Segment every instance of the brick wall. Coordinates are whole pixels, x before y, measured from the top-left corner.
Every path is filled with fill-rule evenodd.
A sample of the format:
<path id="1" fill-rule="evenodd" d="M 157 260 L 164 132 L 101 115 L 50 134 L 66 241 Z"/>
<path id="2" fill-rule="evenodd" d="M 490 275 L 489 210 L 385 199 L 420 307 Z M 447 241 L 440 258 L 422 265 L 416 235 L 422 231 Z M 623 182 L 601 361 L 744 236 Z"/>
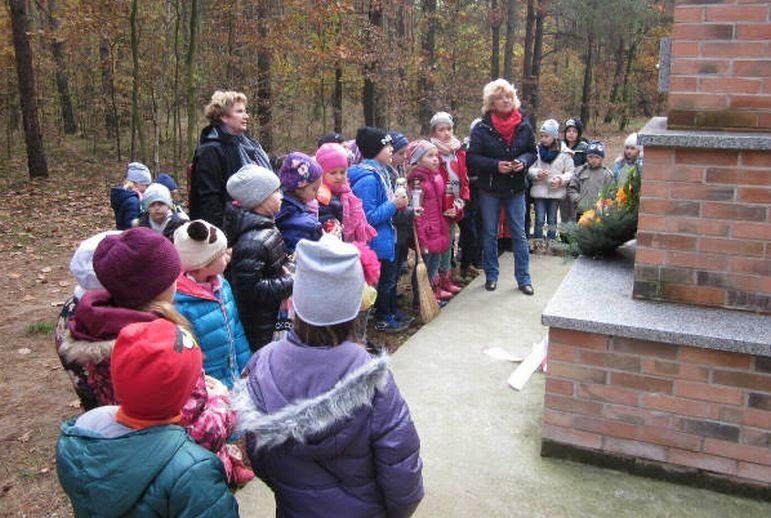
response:
<path id="1" fill-rule="evenodd" d="M 745 310 L 771 314 L 771 151 L 762 151 L 674 148 L 647 146 L 645 150 L 645 164 L 642 183 L 635 263 L 634 296 L 638 298 L 670 301 Z"/>
<path id="2" fill-rule="evenodd" d="M 678 1 L 674 11 L 668 120 L 670 128 L 735 129 L 750 130 L 771 129 L 771 27 L 771 5 L 767 2 L 747 2 L 740 0 L 696 1 Z"/>
<path id="3" fill-rule="evenodd" d="M 713 476 L 718 480 L 768 488 L 771 484 L 771 358 L 566 330 L 552 327 L 549 332 L 549 360 L 546 387 L 543 436 L 545 449 L 556 444 L 611 457 L 644 459 L 666 466 L 677 466 L 690 477 L 696 474 Z"/>

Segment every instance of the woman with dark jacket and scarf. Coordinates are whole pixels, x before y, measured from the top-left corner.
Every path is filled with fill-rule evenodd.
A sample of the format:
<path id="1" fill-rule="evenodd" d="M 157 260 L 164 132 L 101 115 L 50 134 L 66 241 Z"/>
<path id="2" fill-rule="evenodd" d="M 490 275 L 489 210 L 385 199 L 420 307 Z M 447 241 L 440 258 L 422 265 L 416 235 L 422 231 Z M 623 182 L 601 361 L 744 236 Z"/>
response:
<path id="1" fill-rule="evenodd" d="M 529 253 L 525 225 L 525 191 L 527 170 L 536 158 L 535 136 L 527 118 L 519 108 L 520 104 L 515 88 L 506 80 L 498 79 L 487 84 L 483 91 L 483 117 L 471 132 L 467 158 L 468 166 L 478 173 L 479 203 L 483 221 L 483 262 L 486 278 L 485 288 L 489 291 L 496 290 L 499 271 L 497 235 L 500 208 L 504 209 L 512 239 L 515 267 L 515 277 L 520 291 L 527 295 L 533 295 L 534 291 L 529 271 Z"/>
<path id="2" fill-rule="evenodd" d="M 300 240 L 296 252 L 297 264 L 293 297 L 295 314 L 294 328 L 285 339 L 271 343 L 253 355 L 245 371 L 247 378 L 238 381 L 234 389 L 240 432 L 244 434 L 253 469 L 275 494 L 277 517 L 331 516 L 358 517 L 406 517 L 412 514 L 423 497 L 422 468 L 419 438 L 408 408 L 389 369 L 387 356 L 373 357 L 360 345 L 351 341 L 354 320 L 360 310 L 365 282 L 358 249 L 328 233 L 318 241 Z M 335 295 L 335 304 L 329 304 L 332 291 Z"/>
<path id="3" fill-rule="evenodd" d="M 246 110 L 247 98 L 243 93 L 232 91 L 215 91 L 204 113 L 210 124 L 201 131 L 198 147 L 195 152 L 189 180 L 189 206 L 191 219 L 203 219 L 222 229 L 225 205 L 231 199 L 226 190 L 227 179 L 244 165 L 251 163 L 270 169 L 270 160 L 260 144 L 251 138 L 247 132 L 249 116 Z"/>

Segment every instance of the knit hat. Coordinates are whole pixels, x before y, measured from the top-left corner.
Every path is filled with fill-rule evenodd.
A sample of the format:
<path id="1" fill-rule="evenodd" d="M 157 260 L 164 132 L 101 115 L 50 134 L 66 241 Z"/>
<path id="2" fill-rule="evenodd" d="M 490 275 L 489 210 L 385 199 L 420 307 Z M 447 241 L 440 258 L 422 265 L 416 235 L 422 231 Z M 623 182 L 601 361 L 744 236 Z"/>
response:
<path id="1" fill-rule="evenodd" d="M 190 398 L 196 384 L 202 373 L 202 353 L 191 333 L 163 318 L 159 318 L 152 321 L 130 324 L 120 330 L 111 355 L 111 378 L 116 398 L 120 405 L 116 418 L 118 422 L 134 428 L 143 428 L 159 424 L 178 422 L 181 418 L 180 410 Z"/>
<path id="2" fill-rule="evenodd" d="M 604 158 L 605 156 L 604 146 L 602 142 L 598 140 L 594 140 L 589 143 L 586 152 L 586 156 L 592 155 L 596 155 Z"/>
<path id="3" fill-rule="evenodd" d="M 144 210 L 147 211 L 152 203 L 161 202 L 165 204 L 166 206 L 171 207 L 173 203 L 170 191 L 165 185 L 158 183 L 152 183 L 147 188 L 143 194 L 141 203 Z"/>
<path id="4" fill-rule="evenodd" d="M 448 112 L 442 111 L 435 113 L 432 117 L 430 121 L 430 125 L 432 129 L 436 126 L 440 124 L 447 124 L 454 128 L 454 121 L 452 117 Z"/>
<path id="5" fill-rule="evenodd" d="M 148 167 L 141 163 L 137 162 L 133 162 L 128 164 L 126 176 L 126 179 L 137 184 L 148 185 L 152 182 L 152 177 Z"/>
<path id="6" fill-rule="evenodd" d="M 357 130 L 356 138 L 355 142 L 359 151 L 364 159 L 371 159 L 378 155 L 385 146 L 392 144 L 391 137 L 382 129 L 370 127 L 362 127 Z"/>
<path id="7" fill-rule="evenodd" d="M 410 142 L 407 148 L 406 156 L 406 160 L 409 165 L 417 165 L 426 153 L 432 149 L 437 148 L 434 144 L 426 140 L 421 139 Z"/>
<path id="8" fill-rule="evenodd" d="M 292 152 L 285 157 L 279 172 L 280 184 L 285 192 L 292 192 L 313 183 L 321 177 L 322 173 L 322 168 L 312 157 L 300 152 Z"/>
<path id="9" fill-rule="evenodd" d="M 338 143 L 326 143 L 318 148 L 315 155 L 315 159 L 324 173 L 341 168 L 346 170 L 348 166 L 348 153 L 344 147 Z"/>
<path id="10" fill-rule="evenodd" d="M 365 283 L 358 250 L 354 245 L 344 242 L 330 234 L 324 234 L 319 241 L 299 240 L 296 249 L 296 269 L 292 296 L 295 313 L 304 321 L 315 326 L 330 326 L 350 321 L 356 317 L 360 309 Z M 334 302 L 330 298 L 331 293 L 335 293 Z"/>
<path id="11" fill-rule="evenodd" d="M 263 203 L 268 197 L 280 187 L 279 179 L 273 171 L 254 164 L 246 164 L 228 179 L 226 186 L 227 193 L 244 208 L 248 210 L 251 210 Z"/>
<path id="12" fill-rule="evenodd" d="M 178 253 L 169 239 L 147 227 L 135 227 L 119 234 L 105 237 L 98 245 L 93 256 L 93 268 L 98 280 L 111 295 L 116 305 L 131 308 L 143 306 L 153 300 L 172 285 L 181 272 L 181 265 Z"/>
<path id="13" fill-rule="evenodd" d="M 339 133 L 333 132 L 331 133 L 327 133 L 323 135 L 318 139 L 317 144 L 317 148 L 320 148 L 323 144 L 330 143 L 335 143 L 342 144 L 346 139 Z"/>
<path id="14" fill-rule="evenodd" d="M 550 136 L 555 139 L 559 139 L 559 122 L 553 119 L 549 119 L 544 121 L 540 129 L 540 133 L 544 133 Z"/>
<path id="15" fill-rule="evenodd" d="M 642 147 L 638 145 L 638 134 L 635 132 L 627 136 L 625 140 L 624 145 L 626 147 L 632 147 L 638 148 Z"/>
<path id="16" fill-rule="evenodd" d="M 572 127 L 576 129 L 578 133 L 578 137 L 580 138 L 583 132 L 583 124 L 581 120 L 576 118 L 569 118 L 565 123 L 565 132 L 568 128 Z"/>
<path id="17" fill-rule="evenodd" d="M 94 270 L 92 261 L 95 249 L 104 238 L 108 236 L 121 234 L 120 231 L 113 230 L 96 234 L 82 241 L 73 255 L 70 262 L 70 271 L 77 283 L 74 295 L 80 299 L 87 290 L 102 289 L 104 288 L 97 278 Z"/>
<path id="18" fill-rule="evenodd" d="M 405 135 L 397 131 L 390 131 L 389 135 L 392 141 L 392 145 L 394 153 L 398 152 L 409 144 L 409 141 Z"/>
<path id="19" fill-rule="evenodd" d="M 199 219 L 181 225 L 174 233 L 174 245 L 179 255 L 183 271 L 190 271 L 203 268 L 225 252 L 227 245 L 227 239 L 223 231 L 207 222 Z"/>
<path id="20" fill-rule="evenodd" d="M 171 191 L 178 189 L 178 185 L 174 178 L 170 175 L 163 172 L 159 172 L 156 176 L 155 182 L 163 185 L 167 187 Z"/>

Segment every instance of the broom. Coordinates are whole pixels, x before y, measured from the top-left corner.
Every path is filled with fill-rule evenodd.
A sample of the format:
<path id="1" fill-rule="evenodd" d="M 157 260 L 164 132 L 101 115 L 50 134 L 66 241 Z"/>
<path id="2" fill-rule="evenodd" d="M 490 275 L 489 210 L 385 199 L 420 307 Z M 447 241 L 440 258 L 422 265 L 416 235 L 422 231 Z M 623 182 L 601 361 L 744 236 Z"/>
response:
<path id="1" fill-rule="evenodd" d="M 416 260 L 415 273 L 417 282 L 418 296 L 421 321 L 426 324 L 439 314 L 440 309 L 434 294 L 428 274 L 427 269 L 420 252 L 420 245 L 416 228 L 413 223 L 413 231 L 415 244 Z"/>

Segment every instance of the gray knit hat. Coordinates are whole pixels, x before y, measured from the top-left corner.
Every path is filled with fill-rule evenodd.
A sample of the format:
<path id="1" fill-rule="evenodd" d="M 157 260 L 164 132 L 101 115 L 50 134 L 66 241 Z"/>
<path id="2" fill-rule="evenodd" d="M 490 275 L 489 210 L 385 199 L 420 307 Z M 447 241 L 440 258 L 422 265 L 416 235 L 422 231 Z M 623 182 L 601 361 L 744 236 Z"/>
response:
<path id="1" fill-rule="evenodd" d="M 128 164 L 126 176 L 126 179 L 137 184 L 148 185 L 152 183 L 152 176 L 147 166 L 139 162 L 133 162 Z"/>
<path id="2" fill-rule="evenodd" d="M 436 126 L 440 124 L 447 124 L 454 128 L 454 122 L 452 116 L 447 112 L 442 111 L 435 113 L 432 117 L 430 121 L 430 125 L 432 129 Z"/>
<path id="3" fill-rule="evenodd" d="M 142 206 L 145 211 L 155 202 L 163 202 L 167 207 L 172 207 L 173 203 L 170 191 L 165 185 L 158 183 L 152 183 L 147 188 L 143 194 L 142 199 Z"/>
<path id="4" fill-rule="evenodd" d="M 556 140 L 560 139 L 559 132 L 559 122 L 553 119 L 546 119 L 543 123 L 539 131 L 540 133 L 544 133 L 550 136 Z"/>
<path id="5" fill-rule="evenodd" d="M 244 208 L 248 210 L 252 210 L 263 202 L 274 192 L 280 187 L 280 182 L 278 176 L 272 171 L 263 167 L 253 164 L 246 164 L 228 179 L 226 186 L 228 194 Z"/>
<path id="6" fill-rule="evenodd" d="M 365 281 L 358 248 L 351 244 L 345 243 L 331 234 L 325 234 L 319 241 L 299 240 L 296 249 L 296 270 L 294 281 L 292 299 L 295 312 L 304 322 L 316 326 L 330 326 L 353 320 L 359 312 L 364 291 Z M 335 294 L 334 301 L 329 300 L 331 292 Z"/>

